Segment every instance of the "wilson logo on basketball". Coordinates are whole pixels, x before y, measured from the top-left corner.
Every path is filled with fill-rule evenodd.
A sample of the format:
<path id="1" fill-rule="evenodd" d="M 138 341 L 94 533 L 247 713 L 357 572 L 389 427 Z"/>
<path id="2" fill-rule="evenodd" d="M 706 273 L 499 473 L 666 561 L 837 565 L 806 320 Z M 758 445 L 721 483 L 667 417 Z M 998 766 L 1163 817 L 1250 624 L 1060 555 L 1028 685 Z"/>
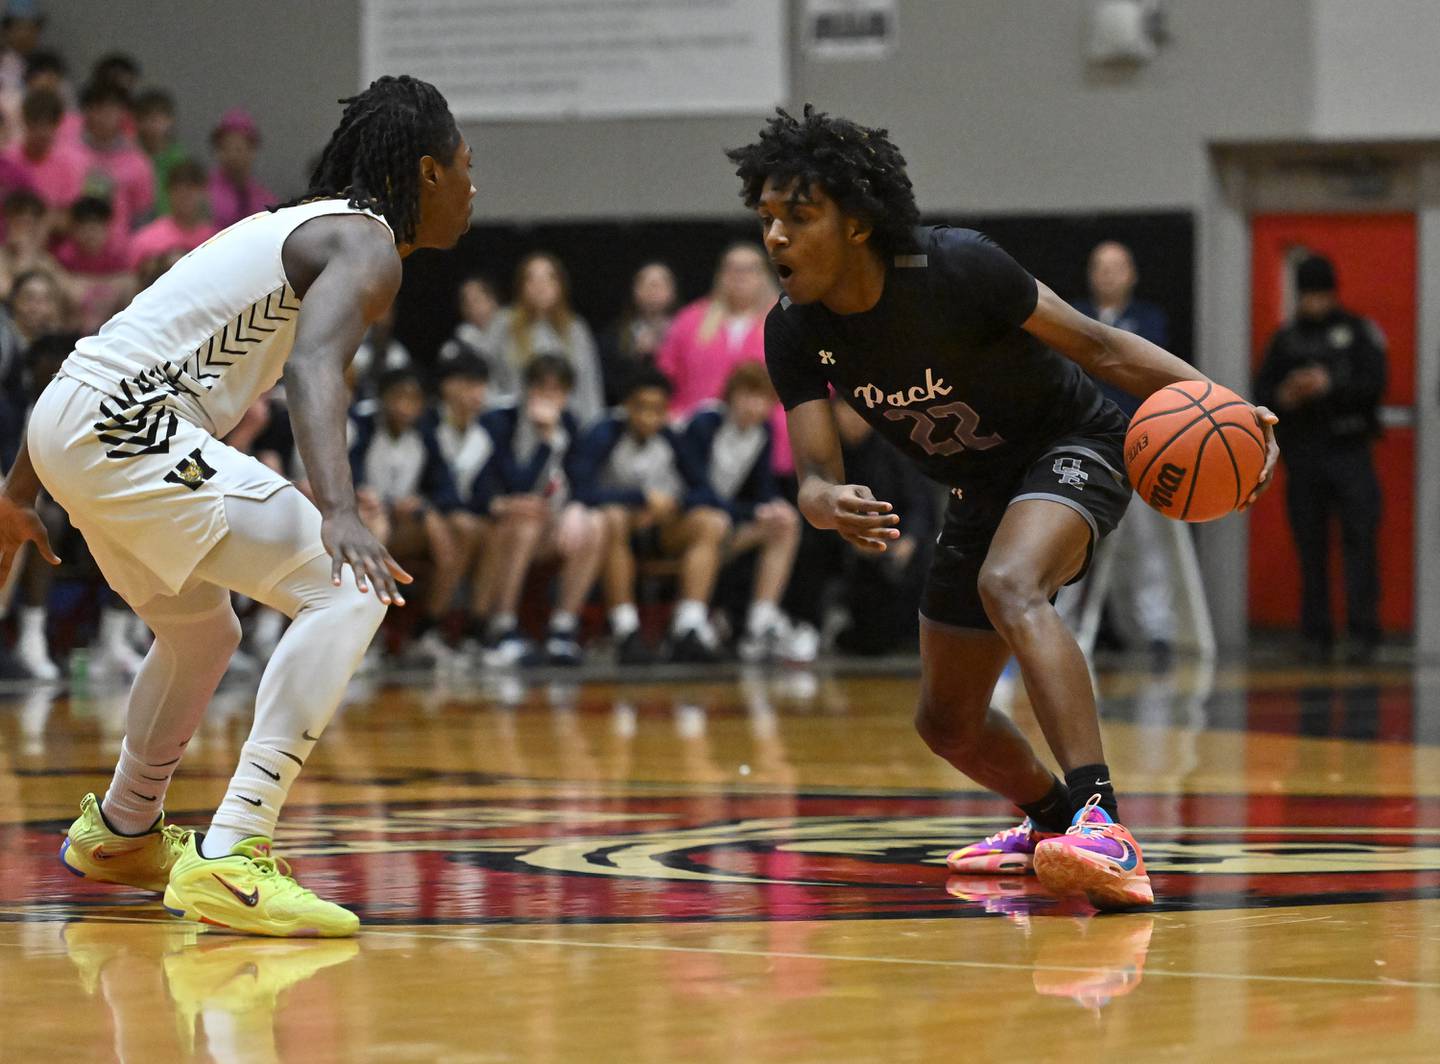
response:
<path id="1" fill-rule="evenodd" d="M 1160 471 L 1148 500 L 1151 506 L 1162 509 L 1173 506 L 1174 496 L 1183 483 L 1188 469 L 1167 462 Z"/>

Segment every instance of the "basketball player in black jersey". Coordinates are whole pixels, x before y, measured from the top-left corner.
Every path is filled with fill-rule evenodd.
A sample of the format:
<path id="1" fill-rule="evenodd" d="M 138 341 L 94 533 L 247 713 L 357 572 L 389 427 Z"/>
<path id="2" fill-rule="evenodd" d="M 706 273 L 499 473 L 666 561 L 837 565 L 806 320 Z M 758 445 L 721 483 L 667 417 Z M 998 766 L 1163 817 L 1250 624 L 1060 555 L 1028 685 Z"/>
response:
<path id="1" fill-rule="evenodd" d="M 1060 587 L 1083 576 L 1098 540 L 1114 528 L 1130 499 L 1122 452 L 1127 420 L 1087 374 L 1142 397 L 1176 381 L 1207 379 L 1188 364 L 1145 340 L 1082 316 L 984 236 L 971 230 L 921 226 L 904 158 L 882 129 L 870 129 L 806 108 L 800 119 L 779 111 L 753 144 L 731 151 L 746 202 L 755 212 L 785 295 L 766 320 L 767 367 L 788 414 L 803 514 L 817 528 L 835 530 L 857 549 L 883 552 L 904 519 L 863 485 L 847 483 L 828 395 L 831 387 L 884 437 L 953 493 L 922 602 L 921 691 L 915 725 L 930 748 L 967 776 L 1015 802 L 1027 815 L 1022 825 L 950 854 L 948 864 L 958 872 L 1034 872 L 1056 893 L 1084 893 L 1097 908 L 1128 908 L 1154 900 L 1139 848 L 1120 820 L 1102 746 L 1094 695 L 1083 654 L 1051 603 Z M 1057 779 L 1007 717 L 988 706 L 995 683 L 1012 653 L 1017 660 L 1038 721 L 1066 780 Z M 1262 486 L 1277 458 L 1270 411 L 1258 408 L 1269 450 Z"/>

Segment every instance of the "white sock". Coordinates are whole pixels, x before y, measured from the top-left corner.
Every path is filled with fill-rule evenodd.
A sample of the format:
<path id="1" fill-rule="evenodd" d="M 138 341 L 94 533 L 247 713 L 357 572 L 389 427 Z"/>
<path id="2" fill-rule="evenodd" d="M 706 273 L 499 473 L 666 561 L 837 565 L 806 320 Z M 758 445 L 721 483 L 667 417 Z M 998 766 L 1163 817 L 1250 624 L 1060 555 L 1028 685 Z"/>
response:
<path id="1" fill-rule="evenodd" d="M 613 635 L 618 639 L 624 639 L 639 629 L 640 625 L 637 607 L 632 603 L 625 603 L 611 608 L 609 616 L 610 626 Z"/>
<path id="2" fill-rule="evenodd" d="M 493 616 L 490 621 L 488 630 L 492 639 L 497 639 L 506 635 L 515 630 L 518 623 L 517 615 L 513 613 L 501 613 Z"/>
<path id="3" fill-rule="evenodd" d="M 113 607 L 102 610 L 97 640 L 101 646 L 123 656 L 133 656 L 137 653 L 128 641 L 128 634 L 132 613 L 127 609 Z"/>
<path id="4" fill-rule="evenodd" d="M 573 634 L 577 627 L 577 618 L 575 614 L 558 610 L 552 613 L 549 623 L 549 629 L 553 632 L 564 634 Z"/>
<path id="5" fill-rule="evenodd" d="M 122 741 L 120 758 L 110 785 L 101 803 L 104 819 L 113 830 L 123 835 L 139 835 L 148 831 L 162 813 L 164 799 L 172 776 L 180 760 L 178 756 L 164 764 L 150 764 L 134 754 L 127 741 Z"/>
<path id="6" fill-rule="evenodd" d="M 707 604 L 699 600 L 682 600 L 677 603 L 672 623 L 672 631 L 677 634 L 693 631 L 703 635 L 709 631 Z"/>
<path id="7" fill-rule="evenodd" d="M 757 635 L 766 631 L 778 628 L 782 620 L 782 614 L 775 602 L 758 600 L 751 603 L 747 616 L 747 629 L 750 634 Z"/>
<path id="8" fill-rule="evenodd" d="M 28 637 L 45 641 L 46 637 L 46 631 L 47 611 L 45 607 L 24 607 L 20 612 L 20 639 Z"/>
<path id="9" fill-rule="evenodd" d="M 253 836 L 272 838 L 280 810 L 303 764 L 297 750 L 311 746 L 308 742 L 248 742 L 243 745 L 238 767 L 230 782 L 224 799 L 203 839 L 202 854 L 210 859 L 228 855 L 236 843 Z"/>

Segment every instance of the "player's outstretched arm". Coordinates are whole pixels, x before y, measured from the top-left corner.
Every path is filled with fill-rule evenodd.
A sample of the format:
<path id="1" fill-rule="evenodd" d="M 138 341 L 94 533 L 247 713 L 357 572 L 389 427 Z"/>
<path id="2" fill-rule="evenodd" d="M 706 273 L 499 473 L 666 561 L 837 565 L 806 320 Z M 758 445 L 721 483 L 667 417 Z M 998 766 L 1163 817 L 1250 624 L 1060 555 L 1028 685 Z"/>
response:
<path id="1" fill-rule="evenodd" d="M 876 500 L 868 486 L 844 483 L 844 468 L 839 436 L 829 401 L 821 399 L 800 403 L 787 413 L 787 422 L 799 480 L 798 502 L 801 512 L 815 528 L 836 530 L 850 545 L 865 551 L 884 552 L 889 542 L 899 539 L 899 520 L 890 503 Z"/>
<path id="2" fill-rule="evenodd" d="M 1038 298 L 1035 310 L 1022 327 L 1049 347 L 1076 362 L 1094 376 L 1132 395 L 1144 398 L 1169 385 L 1182 380 L 1209 381 L 1208 377 L 1177 357 L 1138 335 L 1108 326 L 1077 311 L 1045 285 L 1037 281 Z M 1247 509 L 1268 485 L 1279 454 L 1273 428 L 1279 418 L 1267 408 L 1259 406 L 1256 413 L 1266 440 L 1267 458 L 1257 488 L 1239 509 Z"/>
<path id="3" fill-rule="evenodd" d="M 401 282 L 401 262 L 387 231 L 373 221 L 355 215 L 316 218 L 297 229 L 286 242 L 283 254 L 286 274 L 303 299 L 294 346 L 284 374 L 296 442 L 323 520 L 322 539 L 332 559 L 332 577 L 338 585 L 344 565 L 350 565 L 357 585 L 363 592 L 371 583 L 382 603 L 405 604 L 397 584 L 413 580 L 360 521 L 348 456 L 346 427 L 349 396 L 344 374 L 368 328 L 392 303 Z"/>

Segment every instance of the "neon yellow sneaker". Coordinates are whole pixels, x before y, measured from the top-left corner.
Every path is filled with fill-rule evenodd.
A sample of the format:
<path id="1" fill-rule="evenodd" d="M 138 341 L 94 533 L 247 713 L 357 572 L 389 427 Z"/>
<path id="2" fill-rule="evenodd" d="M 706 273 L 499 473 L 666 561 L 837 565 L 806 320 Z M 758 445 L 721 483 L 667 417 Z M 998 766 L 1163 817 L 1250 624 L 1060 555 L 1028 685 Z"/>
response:
<path id="1" fill-rule="evenodd" d="M 72 874 L 97 881 L 137 887 L 158 893 L 165 891 L 171 870 L 182 853 L 189 831 L 165 824 L 163 814 L 148 832 L 139 836 L 126 836 L 113 832 L 103 818 L 97 797 L 91 792 L 82 799 L 80 816 L 73 822 L 59 851 L 59 859 Z"/>
<path id="2" fill-rule="evenodd" d="M 360 923 L 355 914 L 314 894 L 294 880 L 287 862 L 271 854 L 271 839 L 256 835 L 238 842 L 225 858 L 207 859 L 200 853 L 198 836 L 192 832 L 186 838 L 183 852 L 172 870 L 163 903 L 166 910 L 175 916 L 242 933 L 281 937 L 345 937 L 355 934 Z"/>

